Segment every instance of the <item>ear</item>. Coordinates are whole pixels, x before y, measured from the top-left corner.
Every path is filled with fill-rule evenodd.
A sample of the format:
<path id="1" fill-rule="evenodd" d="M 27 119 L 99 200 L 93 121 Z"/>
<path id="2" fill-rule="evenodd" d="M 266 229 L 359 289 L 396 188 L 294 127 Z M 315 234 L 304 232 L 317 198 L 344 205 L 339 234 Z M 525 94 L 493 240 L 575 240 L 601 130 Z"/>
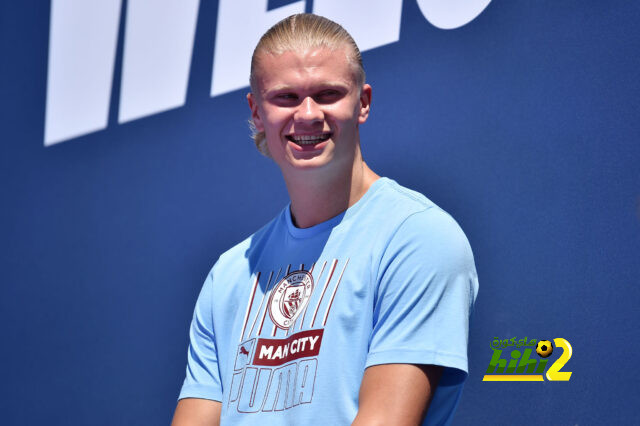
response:
<path id="1" fill-rule="evenodd" d="M 253 93 L 248 93 L 247 96 L 248 103 L 251 110 L 251 118 L 257 131 L 260 132 L 264 131 L 264 126 L 260 116 L 258 104 L 258 100 L 256 98 Z"/>
<path id="2" fill-rule="evenodd" d="M 361 91 L 360 96 L 360 100 L 359 121 L 358 119 L 359 124 L 365 123 L 369 115 L 371 102 L 372 98 L 372 87 L 368 84 L 364 84 Z"/>

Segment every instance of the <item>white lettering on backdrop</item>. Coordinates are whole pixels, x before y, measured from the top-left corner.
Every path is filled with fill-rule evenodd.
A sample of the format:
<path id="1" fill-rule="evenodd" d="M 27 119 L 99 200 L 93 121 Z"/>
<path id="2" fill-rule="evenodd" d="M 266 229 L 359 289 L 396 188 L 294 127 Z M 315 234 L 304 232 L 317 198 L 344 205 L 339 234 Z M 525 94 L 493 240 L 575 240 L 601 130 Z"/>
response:
<path id="1" fill-rule="evenodd" d="M 275 23 L 292 14 L 305 12 L 305 1 L 299 1 L 273 10 L 267 11 L 268 0 L 253 1 L 249 0 L 219 0 L 219 7 L 217 25 L 211 93 L 211 97 L 247 86 L 252 52 L 261 35 Z"/>
<path id="2" fill-rule="evenodd" d="M 119 124 L 184 105 L 186 97 L 199 4 L 199 0 L 155 0 L 151 2 L 147 0 L 128 0 L 127 5 L 120 99 L 119 103 L 118 118 Z"/>
<path id="3" fill-rule="evenodd" d="M 491 0 L 416 0 L 425 18 L 434 26 L 441 29 L 454 29 L 465 25 L 473 20 L 487 7 Z"/>
<path id="4" fill-rule="evenodd" d="M 120 12 L 121 0 L 53 0 L 51 8 L 45 126 L 45 146 L 103 129 L 107 126 L 114 63 L 116 50 L 118 23 Z"/>
<path id="5" fill-rule="evenodd" d="M 52 0 L 50 28 L 44 145 L 47 146 L 107 128 L 122 0 Z M 118 121 L 122 123 L 184 105 L 192 55 L 199 0 L 184 0 L 178 3 L 168 0 L 129 0 L 127 4 L 122 74 Z M 251 53 L 261 34 L 280 19 L 305 10 L 306 1 L 302 0 L 268 11 L 268 0 L 219 0 L 211 91 L 212 97 L 248 86 L 248 77 Z M 350 0 L 313 0 L 313 12 L 339 22 L 352 34 L 362 51 L 399 41 L 402 0 Z M 492 0 L 416 0 L 426 20 L 438 28 L 451 29 L 466 25 L 481 13 Z"/>

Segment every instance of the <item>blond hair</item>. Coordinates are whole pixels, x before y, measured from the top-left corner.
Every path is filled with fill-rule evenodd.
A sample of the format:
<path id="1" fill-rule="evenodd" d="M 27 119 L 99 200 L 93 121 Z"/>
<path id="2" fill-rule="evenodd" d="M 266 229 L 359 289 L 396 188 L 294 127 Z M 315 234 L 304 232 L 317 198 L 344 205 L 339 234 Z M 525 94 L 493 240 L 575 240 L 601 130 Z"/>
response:
<path id="1" fill-rule="evenodd" d="M 279 55 L 287 51 L 302 51 L 317 48 L 327 48 L 333 50 L 347 48 L 347 58 L 354 68 L 356 82 L 361 88 L 365 81 L 365 73 L 359 48 L 349 33 L 340 25 L 324 17 L 312 14 L 294 14 L 282 20 L 270 28 L 260 39 L 253 53 L 251 62 L 250 81 L 251 91 L 258 95 L 256 71 L 260 55 L 265 53 Z M 249 124 L 256 147 L 263 155 L 270 157 L 267 147 L 265 133 L 257 131 L 253 120 L 249 119 Z"/>

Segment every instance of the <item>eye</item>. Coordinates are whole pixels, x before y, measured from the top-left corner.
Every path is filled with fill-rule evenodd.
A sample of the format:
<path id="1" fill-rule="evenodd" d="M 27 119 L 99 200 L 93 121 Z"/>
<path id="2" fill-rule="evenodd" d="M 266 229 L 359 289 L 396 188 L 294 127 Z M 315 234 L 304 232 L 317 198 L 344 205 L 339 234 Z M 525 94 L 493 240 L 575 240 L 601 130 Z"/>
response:
<path id="1" fill-rule="evenodd" d="M 294 100 L 298 98 L 297 95 L 296 95 L 292 93 L 281 93 L 276 96 L 277 99 L 286 100 Z"/>
<path id="2" fill-rule="evenodd" d="M 342 93 L 338 91 L 333 89 L 329 89 L 321 92 L 317 95 L 315 97 L 317 101 L 322 103 L 333 102 L 337 100 L 342 97 Z"/>

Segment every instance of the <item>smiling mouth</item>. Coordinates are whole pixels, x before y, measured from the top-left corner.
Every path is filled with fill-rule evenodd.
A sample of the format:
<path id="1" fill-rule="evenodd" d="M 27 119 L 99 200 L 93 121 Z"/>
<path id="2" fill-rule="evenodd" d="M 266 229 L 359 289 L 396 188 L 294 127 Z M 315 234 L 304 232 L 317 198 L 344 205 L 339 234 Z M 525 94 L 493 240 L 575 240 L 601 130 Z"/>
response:
<path id="1" fill-rule="evenodd" d="M 311 135 L 286 135 L 286 139 L 300 146 L 313 145 L 327 141 L 332 135 L 331 131 L 319 134 Z"/>

